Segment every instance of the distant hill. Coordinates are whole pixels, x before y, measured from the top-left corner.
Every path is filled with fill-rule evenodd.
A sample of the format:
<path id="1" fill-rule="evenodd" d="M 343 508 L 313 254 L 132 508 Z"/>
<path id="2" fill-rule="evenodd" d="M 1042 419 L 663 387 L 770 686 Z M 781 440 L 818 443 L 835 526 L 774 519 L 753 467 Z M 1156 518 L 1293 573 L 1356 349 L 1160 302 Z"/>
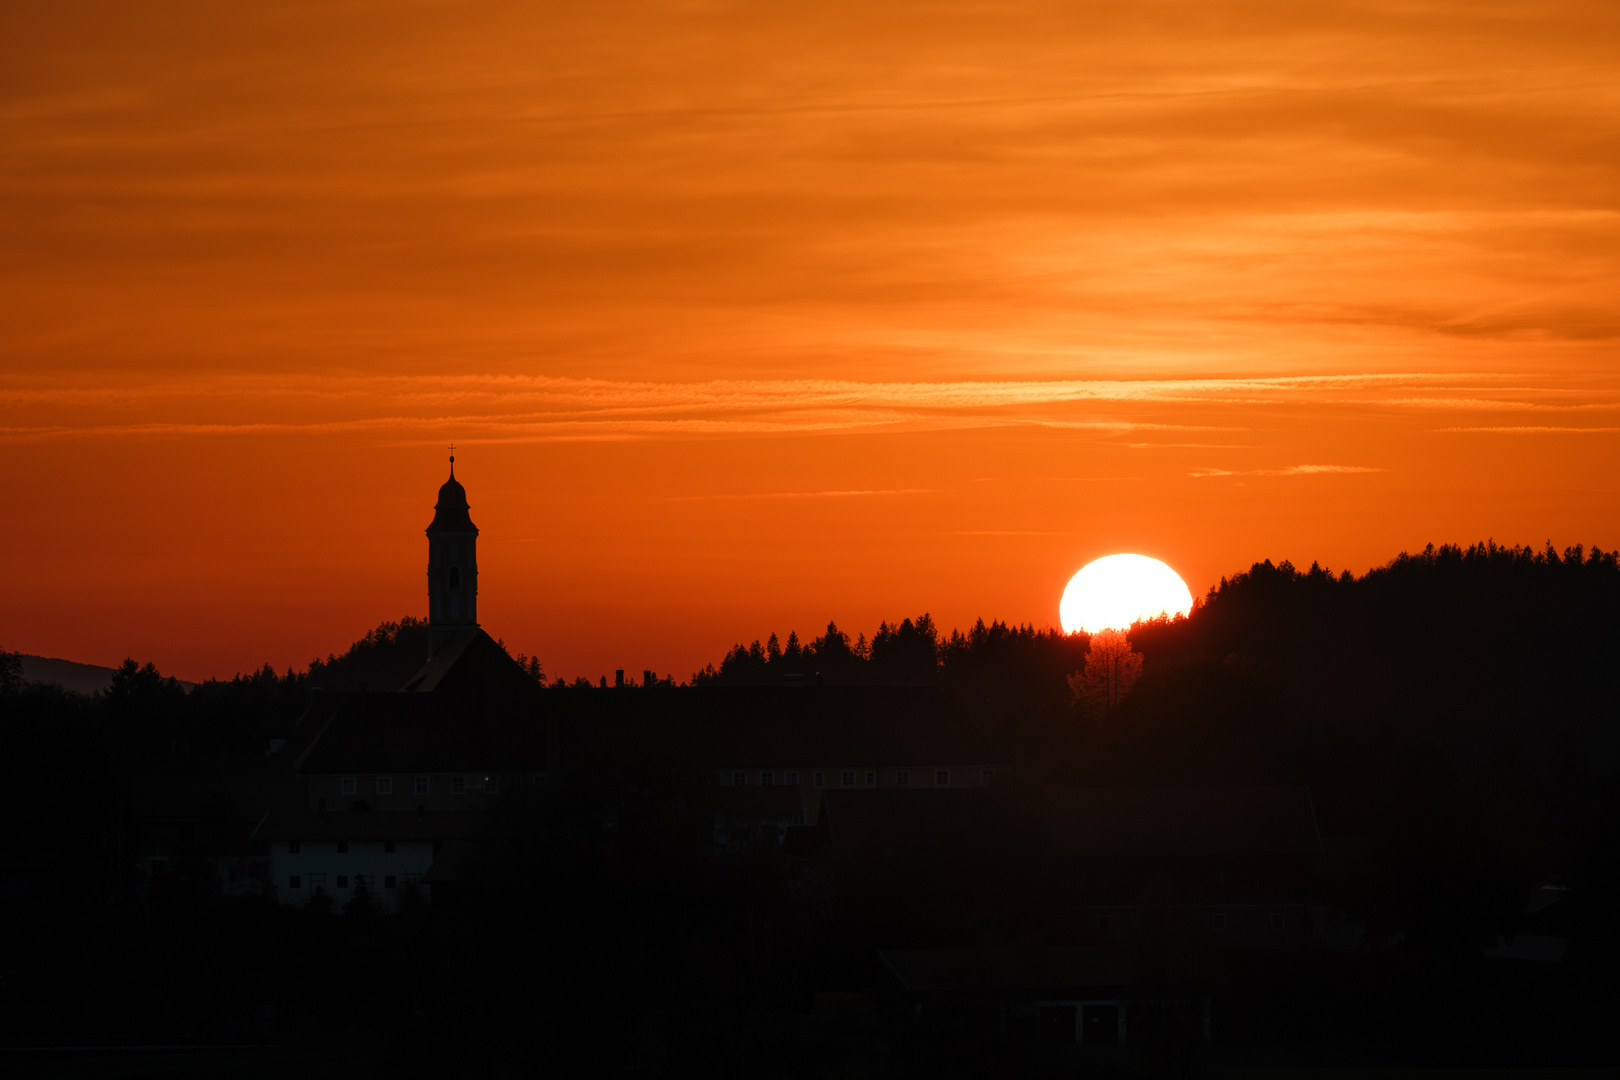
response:
<path id="1" fill-rule="evenodd" d="M 57 685 L 71 692 L 91 695 L 103 692 L 110 686 L 114 672 L 112 668 L 20 653 L 22 679 L 29 682 Z M 177 680 L 188 693 L 197 687 L 195 683 Z"/>

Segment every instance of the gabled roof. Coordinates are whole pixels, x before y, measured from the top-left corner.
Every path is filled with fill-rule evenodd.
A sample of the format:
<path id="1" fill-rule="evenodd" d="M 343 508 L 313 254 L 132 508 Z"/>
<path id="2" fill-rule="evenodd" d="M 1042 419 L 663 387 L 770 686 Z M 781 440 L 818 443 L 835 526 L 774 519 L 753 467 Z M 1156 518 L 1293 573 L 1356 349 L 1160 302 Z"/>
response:
<path id="1" fill-rule="evenodd" d="M 475 771 L 493 768 L 546 769 L 546 724 L 537 711 L 517 711 L 490 706 L 488 702 L 456 695 L 392 693 L 331 695 L 311 708 L 299 725 L 311 728 L 295 750 L 294 765 L 302 773 Z"/>
<path id="2" fill-rule="evenodd" d="M 434 691 L 475 643 L 482 645 L 480 638 L 488 639 L 488 634 L 475 626 L 455 633 L 440 643 L 424 666 L 398 688 L 403 692 L 429 692 Z"/>
<path id="3" fill-rule="evenodd" d="M 440 643 L 431 660 L 396 693 L 318 693 L 291 733 L 284 752 L 300 772 L 474 771 L 491 768 L 544 769 L 547 764 L 544 713 L 545 692 L 483 629 L 469 628 Z"/>

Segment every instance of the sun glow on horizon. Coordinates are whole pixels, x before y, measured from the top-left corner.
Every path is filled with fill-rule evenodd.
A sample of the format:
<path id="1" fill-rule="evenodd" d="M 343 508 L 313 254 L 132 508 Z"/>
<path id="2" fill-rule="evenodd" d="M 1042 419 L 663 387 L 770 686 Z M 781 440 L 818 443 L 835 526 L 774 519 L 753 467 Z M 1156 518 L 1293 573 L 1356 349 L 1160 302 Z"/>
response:
<path id="1" fill-rule="evenodd" d="M 1066 587 L 1060 603 L 1060 623 L 1066 633 L 1084 632 L 1093 633 L 1106 629 L 1127 629 L 1135 622 L 1167 615 L 1172 617 L 1189 614 L 1192 606 L 1192 596 L 1186 584 L 1174 570 L 1162 561 L 1138 554 L 1116 554 L 1094 560 L 1075 574 Z"/>

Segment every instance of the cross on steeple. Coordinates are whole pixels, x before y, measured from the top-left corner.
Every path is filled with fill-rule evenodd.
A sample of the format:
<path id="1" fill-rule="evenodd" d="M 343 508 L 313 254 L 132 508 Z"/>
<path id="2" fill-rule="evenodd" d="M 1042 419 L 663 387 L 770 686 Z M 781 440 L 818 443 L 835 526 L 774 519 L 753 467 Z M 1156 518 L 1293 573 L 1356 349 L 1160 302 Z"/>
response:
<path id="1" fill-rule="evenodd" d="M 455 459 L 454 452 L 455 447 L 454 444 L 450 444 L 448 448 L 450 451 L 449 461 L 451 465 L 453 474 L 453 467 Z"/>

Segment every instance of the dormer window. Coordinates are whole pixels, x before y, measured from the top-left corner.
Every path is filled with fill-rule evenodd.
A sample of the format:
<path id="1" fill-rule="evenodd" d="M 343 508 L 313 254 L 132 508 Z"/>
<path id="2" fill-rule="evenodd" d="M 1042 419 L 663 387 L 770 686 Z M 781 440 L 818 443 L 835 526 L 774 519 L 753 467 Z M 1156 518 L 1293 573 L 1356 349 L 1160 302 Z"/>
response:
<path id="1" fill-rule="evenodd" d="M 461 570 L 459 566 L 450 566 L 448 573 L 448 586 L 451 591 L 458 591 L 462 588 L 461 581 L 462 581 Z"/>

